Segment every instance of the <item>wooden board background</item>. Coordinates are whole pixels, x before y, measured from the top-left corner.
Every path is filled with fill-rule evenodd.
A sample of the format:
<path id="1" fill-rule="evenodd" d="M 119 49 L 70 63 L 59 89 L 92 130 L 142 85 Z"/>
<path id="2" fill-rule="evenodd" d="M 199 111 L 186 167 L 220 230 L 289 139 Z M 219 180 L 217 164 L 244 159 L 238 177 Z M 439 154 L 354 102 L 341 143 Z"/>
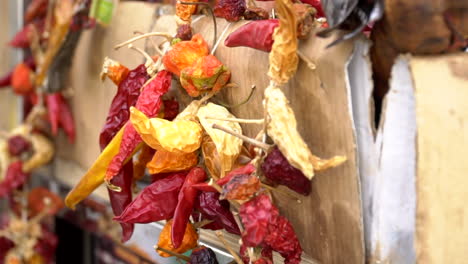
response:
<path id="1" fill-rule="evenodd" d="M 312 183 L 312 194 L 300 204 L 284 196 L 276 196 L 280 209 L 292 221 L 306 254 L 321 263 L 364 263 L 363 233 L 359 187 L 359 181 L 356 164 L 356 149 L 346 86 L 345 65 L 353 49 L 352 44 L 348 43 L 327 50 L 323 49 L 329 41 L 312 38 L 301 45 L 301 50 L 317 63 L 317 70 L 313 71 L 301 62 L 296 76 L 285 89 L 286 96 L 290 99 L 298 120 L 300 132 L 314 153 L 325 158 L 338 154 L 348 156 L 348 161 L 342 166 L 316 175 Z M 99 153 L 97 141 L 99 133 L 116 89 L 109 81 L 101 83 L 98 76 L 105 55 L 120 61 L 131 68 L 142 62 L 142 58 L 133 52 L 123 49 L 116 52 L 111 48 L 115 44 L 132 36 L 134 30 L 150 31 L 154 6 L 142 3 L 122 2 L 112 25 L 106 30 L 99 28 L 83 34 L 75 58 L 72 74 L 72 86 L 75 92 L 72 105 L 78 128 L 76 145 L 67 144 L 63 137 L 59 141 L 59 156 L 62 164 L 57 165 L 59 177 L 71 184 L 77 181 L 80 173 L 90 166 Z M 226 48 L 221 43 L 215 55 L 232 70 L 232 81 L 240 85 L 240 89 L 223 90 L 220 97 L 229 104 L 238 102 L 247 96 L 253 83 L 257 86 L 257 91 L 249 102 L 241 107 L 230 110 L 237 116 L 243 118 L 258 118 L 262 116 L 261 102 L 263 90 L 267 85 L 268 54 L 245 48 Z M 211 46 L 212 26 L 207 17 L 194 25 L 196 33 L 201 31 Z M 253 125 L 243 127 L 247 135 L 252 136 L 256 134 L 259 128 Z M 220 35 L 228 22 L 218 19 L 218 31 Z M 167 27 L 169 22 L 158 21 L 158 27 Z M 241 24 L 230 26 L 229 33 Z M 75 168 L 73 176 L 70 172 L 71 167 Z"/>
<path id="2" fill-rule="evenodd" d="M 467 263 L 466 251 L 468 247 L 468 209 L 466 203 L 468 199 L 467 179 L 468 165 L 467 161 L 468 151 L 468 109 L 467 105 L 468 91 L 468 53 L 448 56 L 416 58 L 411 61 L 411 66 L 415 87 L 418 134 L 417 141 L 418 148 L 417 169 L 417 209 L 416 224 L 417 228 L 416 237 L 417 262 L 426 264 L 445 263 Z"/>

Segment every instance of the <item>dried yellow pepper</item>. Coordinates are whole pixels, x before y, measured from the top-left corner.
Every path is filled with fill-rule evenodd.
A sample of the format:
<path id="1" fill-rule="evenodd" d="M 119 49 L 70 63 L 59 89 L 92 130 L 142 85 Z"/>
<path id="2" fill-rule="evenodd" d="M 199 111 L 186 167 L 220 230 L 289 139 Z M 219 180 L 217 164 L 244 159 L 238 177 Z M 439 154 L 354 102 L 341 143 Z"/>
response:
<path id="1" fill-rule="evenodd" d="M 154 174 L 161 173 L 174 172 L 186 170 L 191 168 L 197 165 L 198 161 L 198 156 L 196 152 L 184 153 L 178 153 L 170 152 L 163 150 L 158 150 L 154 155 L 151 161 L 147 165 L 150 174 Z"/>

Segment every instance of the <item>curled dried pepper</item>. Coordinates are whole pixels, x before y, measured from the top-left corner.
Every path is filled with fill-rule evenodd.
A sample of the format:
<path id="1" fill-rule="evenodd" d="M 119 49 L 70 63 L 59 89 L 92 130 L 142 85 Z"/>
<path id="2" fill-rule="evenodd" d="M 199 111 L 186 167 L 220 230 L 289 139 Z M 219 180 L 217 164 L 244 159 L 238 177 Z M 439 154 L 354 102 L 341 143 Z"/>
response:
<path id="1" fill-rule="evenodd" d="M 15 161 L 9 164 L 5 177 L 0 183 L 0 198 L 2 198 L 8 195 L 15 189 L 19 187 L 26 181 L 30 174 L 25 172 L 23 172 L 23 162 L 21 161 Z"/>
<path id="2" fill-rule="evenodd" d="M 32 146 L 31 142 L 21 135 L 15 135 L 9 138 L 8 139 L 8 151 L 10 155 L 14 156 L 18 156 L 24 152 L 26 152 L 30 150 Z"/>
<path id="3" fill-rule="evenodd" d="M 241 26 L 228 36 L 225 40 L 224 44 L 228 47 L 235 47 L 244 46 L 249 47 L 267 52 L 270 52 L 274 41 L 273 36 L 274 29 L 278 27 L 279 23 L 278 19 L 269 19 L 267 20 L 263 20 L 253 21 Z"/>
<path id="4" fill-rule="evenodd" d="M 157 246 L 176 253 L 184 253 L 187 251 L 196 247 L 198 243 L 198 238 L 199 238 L 198 234 L 192 224 L 188 223 L 183 231 L 183 238 L 181 243 L 179 247 L 174 247 L 171 237 L 173 221 L 172 219 L 166 223 L 160 234 L 159 240 Z M 163 257 L 171 257 L 171 255 L 162 251 L 158 250 L 158 254 Z"/>
<path id="5" fill-rule="evenodd" d="M 43 187 L 36 187 L 31 190 L 28 194 L 28 201 L 29 217 L 33 217 L 39 213 L 47 209 L 48 214 L 54 215 L 65 206 L 61 198 L 47 189 Z"/>
<path id="6" fill-rule="evenodd" d="M 311 188 L 311 183 L 309 179 L 298 169 L 289 164 L 288 160 L 284 156 L 276 146 L 267 156 L 261 166 L 262 171 L 266 178 L 274 182 L 275 183 L 284 185 L 293 190 L 301 194 L 306 195 L 310 194 Z"/>
<path id="7" fill-rule="evenodd" d="M 178 1 L 176 4 L 176 15 L 182 20 L 188 22 L 191 20 L 191 16 L 195 13 L 197 9 L 197 5 L 189 5 L 183 4 Z M 188 0 L 185 2 L 198 2 L 198 0 Z"/>
<path id="8" fill-rule="evenodd" d="M 135 108 L 131 108 L 131 115 L 130 119 L 134 127 L 146 144 L 155 149 L 181 153 L 188 153 L 196 151 L 201 146 L 202 130 L 200 125 L 196 122 L 188 120 L 175 118 L 174 122 L 159 118 L 149 118 L 144 114 Z"/>
<path id="9" fill-rule="evenodd" d="M 201 246 L 193 250 L 190 256 L 190 259 L 189 264 L 218 264 L 218 262 L 216 258 L 216 255 L 213 250 L 208 247 Z"/>
<path id="10" fill-rule="evenodd" d="M 238 138 L 222 131 L 212 128 L 214 124 L 217 124 L 227 128 L 239 134 L 242 134 L 242 129 L 239 123 L 230 121 L 222 121 L 213 119 L 209 119 L 209 117 L 214 118 L 236 118 L 225 107 L 211 103 L 201 106 L 197 113 L 198 118 L 205 131 L 212 140 L 216 147 L 216 152 L 218 156 L 220 164 L 220 174 L 214 175 L 212 176 L 216 178 L 224 177 L 225 173 L 231 171 L 235 162 L 241 151 L 243 142 Z"/>
<path id="11" fill-rule="evenodd" d="M 114 217 L 114 220 L 124 223 L 148 223 L 172 218 L 178 201 L 178 196 L 187 173 L 183 172 L 178 172 L 156 181 L 144 188 L 140 194 L 125 208 L 121 215 Z"/>
<path id="12" fill-rule="evenodd" d="M 248 199 L 254 195 L 260 189 L 261 183 L 257 176 L 253 174 L 239 174 L 232 177 L 227 183 L 223 185 L 222 194 L 222 199 L 235 200 L 244 200 Z"/>
<path id="13" fill-rule="evenodd" d="M 216 17 L 226 18 L 225 19 L 230 22 L 234 22 L 239 21 L 243 14 L 244 14 L 246 7 L 246 2 L 242 0 L 217 0 L 214 9 L 214 13 Z"/>
<path id="14" fill-rule="evenodd" d="M 200 34 L 195 34 L 190 41 L 182 41 L 177 43 L 173 45 L 171 50 L 166 53 L 163 58 L 163 63 L 166 69 L 176 75 L 180 77 L 180 72 L 184 69 L 191 66 L 197 59 L 209 55 L 209 50 L 208 46 L 206 42 Z"/>
<path id="15" fill-rule="evenodd" d="M 195 202 L 199 191 L 191 186 L 197 183 L 203 182 L 206 178 L 206 173 L 202 168 L 196 167 L 191 169 L 186 178 L 179 194 L 177 206 L 174 215 L 171 232 L 171 237 L 174 248 L 179 248 L 182 244 L 184 236 L 184 230 L 186 230 L 186 227 L 189 222 L 189 218 L 194 208 Z"/>
<path id="16" fill-rule="evenodd" d="M 122 81 L 126 79 L 129 73 L 129 69 L 125 66 L 118 62 L 107 57 L 105 57 L 102 68 L 100 76 L 100 77 L 103 82 L 106 78 L 106 77 L 110 79 L 114 84 L 119 85 Z"/>
<path id="17" fill-rule="evenodd" d="M 217 92 L 229 81 L 231 74 L 229 69 L 225 66 L 213 55 L 207 55 L 209 56 L 200 57 L 189 67 L 182 69 L 180 79 L 182 87 L 185 89 L 190 96 L 195 97 L 199 96 L 203 92 Z"/>
<path id="18" fill-rule="evenodd" d="M 237 175 L 247 174 L 248 175 L 253 173 L 256 169 L 254 165 L 250 163 L 246 165 L 235 169 L 230 172 L 224 177 L 216 181 L 217 185 L 223 186 L 227 183 L 234 177 Z M 199 190 L 209 192 L 218 192 L 215 188 L 211 186 L 206 183 L 200 183 L 193 185 L 193 186 Z"/>
<path id="19" fill-rule="evenodd" d="M 187 170 L 197 165 L 198 161 L 198 156 L 196 152 L 182 153 L 178 153 L 170 152 L 163 150 L 158 150 L 154 155 L 151 161 L 147 165 L 150 174 L 156 174 L 169 172 L 173 172 Z"/>
<path id="20" fill-rule="evenodd" d="M 16 94 L 20 94 L 22 95 L 30 93 L 34 90 L 33 82 L 32 79 L 34 74 L 33 73 L 30 67 L 24 63 L 19 63 L 15 68 L 12 75 L 11 84 L 13 88 L 13 90 Z"/>
<path id="21" fill-rule="evenodd" d="M 150 117 L 153 117 L 157 115 L 162 105 L 162 96 L 169 90 L 171 83 L 171 73 L 165 70 L 158 72 L 157 76 L 149 83 L 143 89 L 136 103 L 135 107 L 140 110 L 144 114 Z M 124 128 L 122 141 L 119 148 L 119 152 L 113 158 L 108 167 L 106 174 L 106 180 L 109 181 L 118 173 L 123 165 L 125 160 L 129 158 L 134 151 L 138 144 L 141 144 L 142 140 L 132 124 L 128 121 Z"/>
<path id="22" fill-rule="evenodd" d="M 229 202 L 225 200 L 223 201 L 219 200 L 220 194 L 217 192 L 202 192 L 198 197 L 195 207 L 202 215 L 206 219 L 212 220 L 214 224 L 223 228 L 228 232 L 233 234 L 240 235 L 240 231 L 238 226 L 230 210 L 230 206 Z"/>

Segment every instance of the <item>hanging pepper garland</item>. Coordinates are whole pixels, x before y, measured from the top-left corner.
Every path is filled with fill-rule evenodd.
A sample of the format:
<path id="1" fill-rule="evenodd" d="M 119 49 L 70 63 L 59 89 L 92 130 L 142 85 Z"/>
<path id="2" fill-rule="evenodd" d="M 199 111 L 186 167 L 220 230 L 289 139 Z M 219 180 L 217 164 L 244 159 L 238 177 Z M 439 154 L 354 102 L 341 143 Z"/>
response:
<path id="1" fill-rule="evenodd" d="M 176 256 L 192 263 L 218 263 L 211 250 L 198 246 L 198 229 L 224 230 L 242 237 L 240 257 L 228 248 L 238 263 L 272 263 L 272 251 L 277 252 L 285 259 L 285 263 L 300 263 L 302 250 L 291 223 L 282 216 L 269 195 L 274 188 L 263 182 L 284 185 L 303 195 L 310 194 L 310 182 L 315 172 L 340 165 L 347 159 L 341 155 L 325 160 L 314 156 L 297 130 L 297 121 L 282 88 L 295 74 L 299 58 L 307 60 L 297 49 L 299 39 L 307 37 L 313 28 L 320 25 L 313 20 L 319 16 L 313 7 L 303 4 L 294 4 L 286 0 L 275 0 L 275 9 L 279 18 L 254 21 L 242 27 L 228 37 L 225 44 L 229 46 L 247 46 L 270 52 L 269 84 L 264 93 L 265 118 L 258 120 L 238 119 L 224 107 L 209 101 L 211 97 L 222 89 L 229 89 L 230 71 L 210 50 L 202 35 L 192 34 L 191 17 L 199 7 L 208 5 L 195 0 L 176 3 L 177 34 L 175 38 L 164 32 L 156 32 L 140 35 L 116 46 L 120 48 L 126 45 L 133 50 L 132 42 L 151 36 L 163 36 L 171 43 L 163 49 L 162 56 L 154 57 L 144 54 L 148 62 L 131 71 L 118 62 L 105 58 L 101 79 L 107 77 L 119 87 L 100 139 L 103 150 L 100 156 L 66 198 L 66 205 L 73 208 L 105 181 L 112 195 L 132 196 L 127 184 L 142 178 L 145 166 L 152 175 L 153 183 L 146 187 L 133 199 L 120 203 L 114 219 L 124 225 L 167 220 L 155 248 L 162 257 Z M 248 17 L 254 19 L 269 18 L 266 11 L 237 0 L 218 0 L 214 9 L 214 15 L 233 21 Z M 177 101 L 165 98 L 174 77 L 187 94 L 195 99 L 179 113 Z M 263 124 L 263 129 L 256 140 L 243 136 L 240 123 Z M 123 174 L 127 164 L 132 164 L 132 158 L 140 150 L 132 181 L 121 183 L 116 179 L 132 177 Z M 194 248 L 190 258 L 180 254 Z M 124 240 L 129 238 L 124 226 Z M 269 137 L 274 145 L 266 144 Z M 306 61 L 309 66 L 316 67 L 310 61 Z M 217 234 L 223 242 L 222 234 Z M 248 145 L 252 151 L 246 151 Z"/>

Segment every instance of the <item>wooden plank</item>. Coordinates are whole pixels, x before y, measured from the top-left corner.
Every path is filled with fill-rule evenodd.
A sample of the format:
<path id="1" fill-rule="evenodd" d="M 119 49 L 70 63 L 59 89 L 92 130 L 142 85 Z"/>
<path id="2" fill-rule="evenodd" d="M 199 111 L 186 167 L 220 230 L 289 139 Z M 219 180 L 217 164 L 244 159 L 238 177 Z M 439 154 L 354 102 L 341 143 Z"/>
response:
<path id="1" fill-rule="evenodd" d="M 418 134 L 417 141 L 418 148 L 417 167 L 417 231 L 416 236 L 417 262 L 426 264 L 439 263 L 467 263 L 465 253 L 468 248 L 468 209 L 465 203 L 468 199 L 467 178 L 468 164 L 466 160 L 468 153 L 468 110 L 467 106 L 468 96 L 468 54 L 461 53 L 447 56 L 433 57 L 419 57 L 411 60 L 411 66 L 415 87 Z"/>
<path id="2" fill-rule="evenodd" d="M 318 66 L 317 71 L 312 71 L 301 61 L 297 75 L 284 90 L 290 100 L 297 117 L 300 131 L 315 154 L 326 158 L 338 154 L 347 156 L 348 160 L 343 166 L 319 174 L 313 179 L 313 193 L 300 204 L 284 196 L 275 196 L 282 212 L 292 221 L 307 255 L 323 263 L 363 263 L 364 259 L 363 236 L 359 184 L 356 161 L 356 150 L 347 91 L 345 66 L 354 48 L 350 42 L 328 50 L 324 49 L 328 41 L 313 38 L 301 44 L 301 48 Z M 76 92 L 72 103 L 78 126 L 77 143 L 72 147 L 62 137 L 59 141 L 59 155 L 61 159 L 73 161 L 86 170 L 99 154 L 97 139 L 106 115 L 110 101 L 115 92 L 115 86 L 109 82 L 101 83 L 98 76 L 103 58 L 107 56 L 133 67 L 142 62 L 141 57 L 130 51 L 124 50 L 116 52 L 111 49 L 113 45 L 132 36 L 134 30 L 149 31 L 154 8 L 142 3 L 122 2 L 113 23 L 107 30 L 99 29 L 84 33 L 77 51 L 72 72 L 72 86 Z M 257 86 L 257 91 L 249 102 L 241 107 L 232 109 L 233 113 L 242 118 L 257 118 L 262 116 L 263 111 L 261 105 L 263 90 L 267 85 L 268 54 L 245 48 L 227 48 L 221 43 L 215 54 L 232 70 L 232 81 L 240 85 L 239 89 L 224 90 L 218 98 L 230 104 L 238 102 L 247 96 L 253 83 Z M 201 32 L 211 45 L 212 27 L 209 17 L 195 23 L 195 32 Z M 259 127 L 252 125 L 243 127 L 247 135 L 252 136 L 258 132 Z M 218 31 L 220 35 L 227 23 L 218 18 Z M 60 170 L 57 174 L 72 178 L 76 182 L 79 178 L 65 174 L 66 170 Z M 157 28 L 166 27 L 172 22 L 158 22 Z M 241 24 L 235 24 L 228 30 L 231 31 Z"/>

